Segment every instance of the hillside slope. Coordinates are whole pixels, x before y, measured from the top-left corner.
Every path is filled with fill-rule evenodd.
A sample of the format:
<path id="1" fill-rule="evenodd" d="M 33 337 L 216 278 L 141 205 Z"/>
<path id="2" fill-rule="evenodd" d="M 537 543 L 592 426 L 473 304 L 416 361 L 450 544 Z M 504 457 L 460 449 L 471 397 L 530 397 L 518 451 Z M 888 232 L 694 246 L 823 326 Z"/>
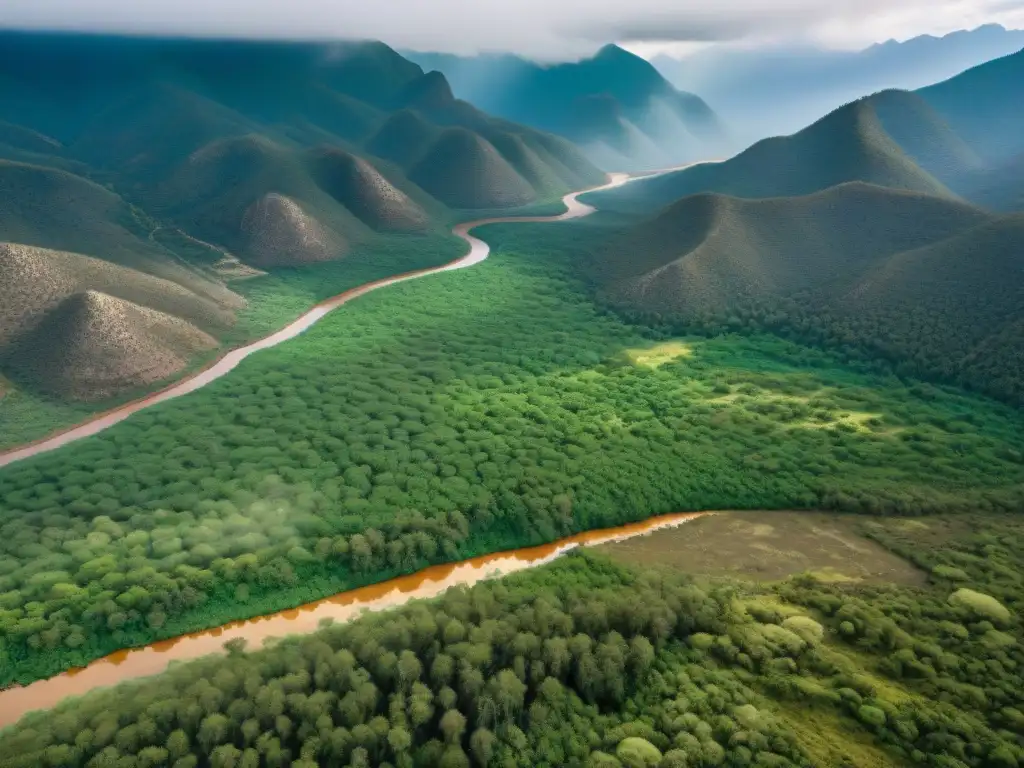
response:
<path id="1" fill-rule="evenodd" d="M 418 184 L 430 194 L 453 208 L 488 208 L 511 207 L 531 202 L 537 196 L 532 187 L 498 151 L 494 146 L 481 137 L 463 128 L 450 128 L 442 132 L 410 171 L 410 179 Z"/>
<path id="2" fill-rule="evenodd" d="M 706 193 L 685 197 L 646 221 L 631 228 L 604 250 L 590 267 L 605 296 L 615 303 L 654 312 L 668 312 L 696 316 L 725 313 L 741 302 L 790 296 L 807 289 L 837 291 L 887 255 L 933 243 L 988 220 L 988 216 L 976 208 L 951 200 L 853 182 L 807 196 L 751 200 Z"/>
<path id="3" fill-rule="evenodd" d="M 964 195 L 977 204 L 995 211 L 1009 212 L 1014 211 L 1024 211 L 1024 152 L 1002 163 L 991 165 L 966 178 L 962 183 Z"/>
<path id="4" fill-rule="evenodd" d="M 698 329 L 768 331 L 843 350 L 846 354 L 887 361 L 897 371 L 956 382 L 1014 403 L 1024 404 L 1024 215 L 996 216 L 960 201 L 854 182 L 802 197 L 750 200 L 705 193 L 686 197 L 621 233 L 586 266 L 601 298 L 615 308 L 659 320 L 676 334 Z"/>
<path id="5" fill-rule="evenodd" d="M 1024 73 L 1024 49 L 1015 53 L 981 64 L 945 81 L 917 91 L 979 155 L 989 161 L 998 163 L 1024 151 Z"/>
<path id="6" fill-rule="evenodd" d="M 210 332 L 226 329 L 234 320 L 233 313 L 225 307 L 174 282 L 86 255 L 2 242 L 0 251 L 0 350 L 14 339 L 34 327 L 46 313 L 71 294 L 94 290 L 181 317 Z"/>
<path id="7" fill-rule="evenodd" d="M 89 290 L 71 295 L 46 316 L 39 326 L 19 341 L 9 359 L 10 364 L 18 369 L 20 376 L 30 378 L 44 391 L 61 398 L 75 400 L 91 400 L 109 397 L 125 390 L 153 384 L 180 372 L 195 354 L 218 346 L 216 339 L 180 318 L 122 300 L 97 291 Z"/>
<path id="8" fill-rule="evenodd" d="M 464 209 L 513 207 L 557 198 L 574 189 L 603 181 L 605 175 L 565 139 L 491 116 L 455 97 L 441 72 L 427 72 L 380 42 L 305 43 L 181 39 L 0 31 L 0 243 L 11 243 L 0 266 L 11 273 L 3 345 L 31 331 L 71 295 L 92 290 L 139 307 L 117 310 L 142 349 L 153 349 L 140 325 L 150 309 L 180 318 L 218 339 L 244 303 L 228 283 L 279 268 L 295 268 L 357 255 L 352 274 L 387 273 L 396 252 L 432 254 Z M 87 345 L 64 324 L 61 337 L 81 348 L 74 358 L 113 359 L 108 352 Z M 33 336 L 43 360 L 59 359 L 55 332 Z M 152 379 L 143 366 L 91 391 L 106 393 L 113 385 Z M 6 362 L 7 371 L 21 383 L 27 345 Z M 51 392 L 76 390 L 65 372 L 82 367 L 76 362 L 53 376 L 65 382 Z M 162 296 L 139 275 L 168 281 Z M 345 267 L 331 268 L 332 279 L 347 285 Z M 152 370 L 180 370 L 177 362 L 153 364 Z M 423 238 L 410 247 L 409 236 Z"/>
<path id="9" fill-rule="evenodd" d="M 805 195 L 847 182 L 857 181 L 940 196 L 953 196 L 948 188 L 912 160 L 885 128 L 885 124 L 896 124 L 901 134 L 912 134 L 918 129 L 913 118 L 922 114 L 893 109 L 895 98 L 883 103 L 871 97 L 843 106 L 793 136 L 766 138 L 726 162 L 701 165 L 636 182 L 625 187 L 592 195 L 588 199 L 601 207 L 634 212 L 648 211 L 683 196 L 703 192 L 712 192 L 746 198 L 758 198 Z M 955 155 L 955 148 L 940 151 L 941 156 Z M 926 129 L 921 132 L 930 137 L 939 131 Z M 918 146 L 932 146 L 923 141 Z"/>

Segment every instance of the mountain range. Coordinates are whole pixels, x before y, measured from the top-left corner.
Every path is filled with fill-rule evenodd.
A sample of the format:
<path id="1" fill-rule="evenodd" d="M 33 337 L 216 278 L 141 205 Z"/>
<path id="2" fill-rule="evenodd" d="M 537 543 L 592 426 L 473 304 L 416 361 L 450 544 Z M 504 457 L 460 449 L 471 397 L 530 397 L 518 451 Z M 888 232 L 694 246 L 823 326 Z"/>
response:
<path id="1" fill-rule="evenodd" d="M 615 307 L 682 328 L 764 329 L 893 363 L 897 370 L 956 382 L 1015 403 L 1024 403 L 1024 200 L 1021 170 L 1024 159 L 1024 56 L 1023 52 L 986 63 L 920 92 L 886 91 L 847 104 L 792 136 L 764 139 L 726 162 L 707 164 L 637 182 L 622 191 L 592 194 L 586 201 L 635 218 L 584 266 L 602 298 Z"/>
<path id="2" fill-rule="evenodd" d="M 977 66 L 947 81 L 914 92 L 886 90 L 846 104 L 793 135 L 763 139 L 727 161 L 700 165 L 640 181 L 621 189 L 588 196 L 604 207 L 633 212 L 647 211 L 686 195 L 709 191 L 751 198 L 810 194 L 844 182 L 860 181 L 941 196 L 966 197 L 983 193 L 993 208 L 1005 210 L 1020 191 L 1013 192 L 1013 169 L 1019 167 L 1024 142 L 1024 51 Z M 999 178 L 1006 176 L 1008 184 L 998 185 Z"/>
<path id="3" fill-rule="evenodd" d="M 196 353 L 216 347 L 244 303 L 230 281 L 265 270 L 342 259 L 354 248 L 444 232 L 464 211 L 515 207 L 555 199 L 568 191 L 601 182 L 606 176 L 566 139 L 492 116 L 455 97 L 443 74 L 425 71 L 380 42 L 317 44 L 138 38 L 0 32 L 0 309 L 0 368 L 10 379 L 59 397 L 94 399 L 158 381 L 182 369 Z"/>
<path id="4" fill-rule="evenodd" d="M 449 54 L 407 52 L 407 56 L 427 69 L 443 72 L 457 94 L 493 114 L 567 137 L 584 148 L 591 160 L 607 170 L 655 169 L 722 154 L 732 144 L 725 126 L 710 106 L 700 96 L 674 88 L 649 62 L 615 45 L 604 46 L 594 56 L 577 61 L 545 65 L 510 54 L 484 54 L 467 58 Z"/>
<path id="5" fill-rule="evenodd" d="M 939 37 L 924 34 L 901 42 L 891 40 L 856 51 L 828 50 L 807 46 L 767 47 L 746 49 L 724 46 L 709 47 L 682 58 L 660 55 L 651 61 L 676 87 L 704 95 L 728 124 L 744 146 L 763 137 L 791 133 L 844 103 L 870 93 L 889 88 L 912 90 L 949 78 L 964 70 L 1024 48 L 1024 30 L 1008 30 L 995 23 L 968 30 L 962 30 Z"/>

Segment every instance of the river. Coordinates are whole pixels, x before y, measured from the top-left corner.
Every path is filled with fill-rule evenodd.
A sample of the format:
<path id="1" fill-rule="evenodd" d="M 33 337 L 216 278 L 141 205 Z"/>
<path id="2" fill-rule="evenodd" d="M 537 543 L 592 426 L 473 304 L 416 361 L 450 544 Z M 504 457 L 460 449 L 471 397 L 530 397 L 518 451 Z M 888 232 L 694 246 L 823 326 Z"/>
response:
<path id="1" fill-rule="evenodd" d="M 436 597 L 455 585 L 470 586 L 483 580 L 548 563 L 574 548 L 616 542 L 683 524 L 711 512 L 691 512 L 664 515 L 613 528 L 586 531 L 548 544 L 485 555 L 456 563 L 429 567 L 418 572 L 345 592 L 281 612 L 228 623 L 222 626 L 131 649 L 121 650 L 87 665 L 23 687 L 16 686 L 0 692 L 0 728 L 12 725 L 28 712 L 52 707 L 67 697 L 82 695 L 94 689 L 160 673 L 173 661 L 187 660 L 222 651 L 224 643 L 236 639 L 244 639 L 249 650 L 260 648 L 267 639 L 316 631 L 324 620 L 349 621 L 365 610 L 377 611 L 395 607 L 416 599 Z"/>

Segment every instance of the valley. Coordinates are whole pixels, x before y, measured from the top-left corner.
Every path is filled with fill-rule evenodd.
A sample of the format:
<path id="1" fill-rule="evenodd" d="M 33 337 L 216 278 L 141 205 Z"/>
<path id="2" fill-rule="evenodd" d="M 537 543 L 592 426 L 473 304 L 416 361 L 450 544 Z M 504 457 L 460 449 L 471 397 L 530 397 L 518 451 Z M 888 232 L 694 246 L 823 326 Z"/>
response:
<path id="1" fill-rule="evenodd" d="M 861 768 L 1013 768 L 1024 764 L 1024 580 L 1024 222 L 1018 173 L 1024 153 L 1024 51 L 1005 53 L 1016 32 L 991 27 L 839 57 L 864 75 L 887 55 L 936 71 L 935 50 L 997 51 L 919 89 L 865 92 L 792 133 L 737 146 L 757 125 L 732 125 L 705 94 L 673 87 L 641 51 L 595 27 L 601 48 L 558 62 L 498 51 L 407 53 L 377 41 L 0 30 L 0 768 Z"/>
<path id="2" fill-rule="evenodd" d="M 569 220 L 590 214 L 594 209 L 579 203 L 576 199 L 583 191 L 567 194 L 562 201 L 566 211 L 549 217 L 525 217 L 484 219 L 458 225 L 452 232 L 471 246 L 465 255 L 442 266 L 398 274 L 363 284 L 321 301 L 283 328 L 251 344 L 234 349 L 193 375 L 178 383 L 94 417 L 72 428 L 22 447 L 0 453 L 0 468 L 16 461 L 38 455 L 102 431 L 144 409 L 194 391 L 227 374 L 249 355 L 278 345 L 302 333 L 329 313 L 350 301 L 374 290 L 408 280 L 478 264 L 489 255 L 489 245 L 468 234 L 474 227 L 506 221 L 537 222 Z M 618 173 L 604 187 L 617 186 L 627 182 L 630 176 Z"/>

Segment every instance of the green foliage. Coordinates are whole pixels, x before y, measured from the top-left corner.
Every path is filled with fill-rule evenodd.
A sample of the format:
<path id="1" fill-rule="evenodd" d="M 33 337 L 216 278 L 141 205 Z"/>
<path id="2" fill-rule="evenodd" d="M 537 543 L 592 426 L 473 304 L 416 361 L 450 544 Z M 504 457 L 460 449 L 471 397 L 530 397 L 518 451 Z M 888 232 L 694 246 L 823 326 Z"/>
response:
<path id="1" fill-rule="evenodd" d="M 792 632 L 809 644 L 813 644 L 821 641 L 824 634 L 824 629 L 821 624 L 807 616 L 791 616 L 782 621 L 782 627 Z"/>
<path id="2" fill-rule="evenodd" d="M 580 552 L 532 572 L 445 593 L 443 597 L 291 639 L 254 653 L 235 652 L 173 667 L 162 675 L 62 703 L 54 713 L 34 713 L 0 735 L 0 767 L 35 768 L 56 755 L 67 755 L 66 768 L 104 765 L 107 759 L 133 760 L 132 764 L 233 765 L 252 759 L 255 765 L 329 765 L 548 766 L 621 765 L 644 768 L 662 765 L 719 765 L 725 761 L 772 759 L 780 766 L 811 767 L 781 728 L 763 721 L 754 735 L 751 714 L 768 705 L 732 672 L 684 649 L 679 642 L 694 630 L 722 631 L 728 597 L 700 590 L 687 579 L 635 572 Z M 440 701 L 449 690 L 442 679 L 407 682 L 390 672 L 384 658 L 418 659 L 420 669 L 434 669 L 441 658 L 458 659 L 449 708 L 437 707 L 423 716 L 415 709 L 415 700 Z M 455 639 L 444 635 L 456 616 L 466 631 Z M 645 642 L 652 650 L 647 666 L 635 651 Z M 488 648 L 487 654 L 471 653 L 478 645 Z"/>
<path id="3" fill-rule="evenodd" d="M 628 363 L 622 351 L 650 343 L 657 333 L 598 312 L 572 276 L 570 239 L 583 243 L 592 230 L 515 224 L 486 232 L 505 247 L 483 265 L 395 286 L 361 298 L 296 339 L 248 358 L 230 375 L 188 396 L 162 404 L 81 443 L 4 469 L 0 476 L 0 637 L 0 680 L 25 682 L 122 647 L 289 606 L 426 565 L 684 509 L 833 507 L 884 514 L 1018 506 L 1024 469 L 1012 456 L 1024 448 L 1019 414 L 935 387 L 920 397 L 898 381 L 852 371 L 820 352 L 768 337 L 693 340 L 691 353 L 653 368 Z M 879 426 L 837 429 L 843 413 L 878 414 Z M 560 231 L 548 249 L 530 239 Z M 724 398 L 713 390 L 724 381 L 731 390 Z"/>
<path id="4" fill-rule="evenodd" d="M 123 756 L 140 764 L 227 765 L 253 751 L 253 765 L 274 764 L 505 766 L 684 768 L 695 766 L 776 766 L 780 768 L 848 768 L 853 765 L 1010 766 L 1024 762 L 1024 704 L 1022 627 L 1012 612 L 1003 631 L 982 620 L 966 628 L 956 622 L 964 609 L 947 601 L 944 586 L 840 585 L 797 577 L 764 593 L 756 585 L 734 582 L 711 588 L 670 572 L 628 568 L 579 550 L 547 566 L 353 621 L 251 653 L 240 649 L 173 667 L 164 674 L 64 702 L 51 712 L 31 714 L 0 736 L 0 767 L 29 768 L 63 759 L 62 767 L 92 766 Z M 1024 553 L 1024 525 L 1011 517 L 972 517 L 881 520 L 867 527 L 874 537 L 898 549 L 908 542 L 923 566 L 960 561 L 974 585 L 1014 603 L 1022 599 L 1020 572 L 1003 566 Z M 779 615 L 754 617 L 741 606 L 757 602 L 812 612 L 826 629 L 849 623 L 855 632 L 821 637 L 808 622 L 790 623 L 819 639 L 811 645 L 775 623 Z M 984 548 L 989 558 L 970 556 Z"/>
<path id="5" fill-rule="evenodd" d="M 960 588 L 949 596 L 949 602 L 954 605 L 962 607 L 979 619 L 987 619 L 1002 625 L 1010 621 L 1010 612 L 994 597 L 965 588 Z"/>
<path id="6" fill-rule="evenodd" d="M 662 752 L 647 740 L 637 737 L 628 737 L 620 742 L 616 748 L 616 756 L 626 768 L 653 768 L 658 765 L 662 758 Z"/>

